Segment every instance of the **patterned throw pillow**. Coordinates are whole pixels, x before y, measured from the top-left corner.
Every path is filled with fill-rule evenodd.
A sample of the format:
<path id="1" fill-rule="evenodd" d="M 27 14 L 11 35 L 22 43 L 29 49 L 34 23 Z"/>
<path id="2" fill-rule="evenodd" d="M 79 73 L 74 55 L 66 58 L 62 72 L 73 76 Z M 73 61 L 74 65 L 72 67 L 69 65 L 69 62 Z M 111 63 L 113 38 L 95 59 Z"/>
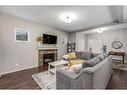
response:
<path id="1" fill-rule="evenodd" d="M 103 53 L 103 54 L 105 58 L 109 56 L 108 55 L 107 53 Z"/>
<path id="2" fill-rule="evenodd" d="M 104 60 L 105 58 L 104 54 L 102 53 L 97 56 L 100 58 L 100 61 Z"/>

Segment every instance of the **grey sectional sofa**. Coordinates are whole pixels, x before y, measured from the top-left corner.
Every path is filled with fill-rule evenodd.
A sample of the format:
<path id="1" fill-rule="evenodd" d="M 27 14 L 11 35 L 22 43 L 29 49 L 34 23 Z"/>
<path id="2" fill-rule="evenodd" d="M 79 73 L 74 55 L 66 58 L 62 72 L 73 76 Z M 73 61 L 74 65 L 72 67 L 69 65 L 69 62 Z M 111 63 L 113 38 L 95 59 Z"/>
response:
<path id="1" fill-rule="evenodd" d="M 56 88 L 59 89 L 105 89 L 108 83 L 110 78 L 113 71 L 112 70 L 112 62 L 111 57 L 113 56 L 108 56 L 108 55 L 103 53 L 98 55 L 96 54 L 94 54 L 86 52 L 81 52 L 79 53 L 80 52 L 76 53 L 77 57 L 82 58 L 80 59 L 84 59 L 88 60 L 82 65 L 82 69 L 79 74 L 74 74 L 76 73 L 69 72 L 66 70 L 61 69 L 57 69 L 56 74 Z"/>

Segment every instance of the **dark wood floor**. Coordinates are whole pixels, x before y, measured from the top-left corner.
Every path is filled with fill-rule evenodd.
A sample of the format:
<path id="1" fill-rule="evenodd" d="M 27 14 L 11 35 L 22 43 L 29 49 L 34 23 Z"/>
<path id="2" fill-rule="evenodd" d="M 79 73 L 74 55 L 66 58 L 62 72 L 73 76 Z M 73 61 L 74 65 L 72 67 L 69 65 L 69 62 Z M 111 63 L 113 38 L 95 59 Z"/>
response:
<path id="1" fill-rule="evenodd" d="M 40 89 L 40 88 L 37 83 L 36 83 L 32 77 L 32 73 L 33 74 L 47 70 L 47 66 L 43 66 L 45 67 L 33 68 L 21 71 L 8 74 L 4 75 L 0 78 L 0 89 Z M 124 71 L 115 69 L 112 71 L 114 71 L 112 76 L 107 86 L 107 89 L 127 89 L 127 71 Z"/>
<path id="2" fill-rule="evenodd" d="M 25 70 L 24 70 L 17 72 L 12 73 L 4 75 L 0 78 L 0 89 L 40 89 L 40 88 L 37 83 L 36 83 L 32 77 L 33 74 L 47 70 L 47 66 L 45 66 L 43 67 L 33 68 Z"/>
<path id="3" fill-rule="evenodd" d="M 110 80 L 107 86 L 107 89 L 127 89 L 127 71 L 115 69 L 113 69 L 113 75 L 112 75 Z"/>

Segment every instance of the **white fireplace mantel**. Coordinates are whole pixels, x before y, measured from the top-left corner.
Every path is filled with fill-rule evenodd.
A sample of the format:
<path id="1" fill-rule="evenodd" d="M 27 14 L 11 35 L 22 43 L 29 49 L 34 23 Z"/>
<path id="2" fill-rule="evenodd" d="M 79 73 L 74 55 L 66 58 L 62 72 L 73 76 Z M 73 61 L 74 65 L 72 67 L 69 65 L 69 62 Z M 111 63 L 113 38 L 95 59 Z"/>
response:
<path id="1" fill-rule="evenodd" d="M 37 49 L 40 50 L 46 50 L 55 49 L 59 50 L 58 49 L 57 47 L 41 47 Z"/>

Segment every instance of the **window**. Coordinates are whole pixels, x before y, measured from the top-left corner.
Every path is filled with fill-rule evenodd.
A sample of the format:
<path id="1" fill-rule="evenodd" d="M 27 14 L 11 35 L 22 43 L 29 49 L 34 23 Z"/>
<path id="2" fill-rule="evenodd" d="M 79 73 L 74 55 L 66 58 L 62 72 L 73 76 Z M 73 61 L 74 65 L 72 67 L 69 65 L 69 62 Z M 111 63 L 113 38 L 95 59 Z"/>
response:
<path id="1" fill-rule="evenodd" d="M 29 31 L 27 30 L 16 28 L 15 31 L 15 41 L 18 42 L 29 42 Z"/>

